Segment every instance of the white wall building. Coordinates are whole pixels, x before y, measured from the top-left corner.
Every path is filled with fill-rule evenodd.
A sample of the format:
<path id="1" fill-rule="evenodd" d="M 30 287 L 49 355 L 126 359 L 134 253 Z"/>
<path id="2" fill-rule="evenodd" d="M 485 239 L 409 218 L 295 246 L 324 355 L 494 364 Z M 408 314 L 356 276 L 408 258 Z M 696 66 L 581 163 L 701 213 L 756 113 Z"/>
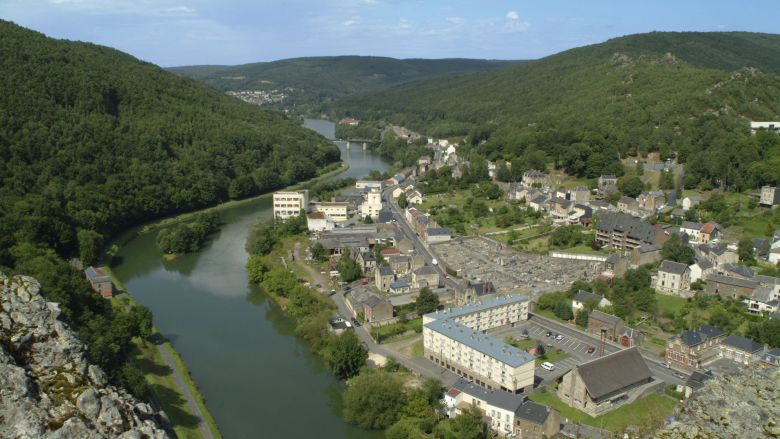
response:
<path id="1" fill-rule="evenodd" d="M 373 191 L 366 194 L 366 201 L 363 202 L 360 209 L 361 213 L 361 217 L 366 218 L 364 217 L 368 216 L 375 220 L 379 217 L 379 213 L 382 209 L 382 198 L 381 192 L 377 191 Z"/>
<path id="2" fill-rule="evenodd" d="M 307 211 L 309 203 L 309 197 L 308 190 L 300 190 L 298 191 L 281 191 L 273 193 L 273 209 L 274 217 L 283 220 L 299 215 L 301 210 Z"/>
<path id="3" fill-rule="evenodd" d="M 321 202 L 317 203 L 314 203 L 314 210 L 317 212 L 322 212 L 329 219 L 336 222 L 345 221 L 348 219 L 348 209 L 349 203 L 345 202 Z"/>

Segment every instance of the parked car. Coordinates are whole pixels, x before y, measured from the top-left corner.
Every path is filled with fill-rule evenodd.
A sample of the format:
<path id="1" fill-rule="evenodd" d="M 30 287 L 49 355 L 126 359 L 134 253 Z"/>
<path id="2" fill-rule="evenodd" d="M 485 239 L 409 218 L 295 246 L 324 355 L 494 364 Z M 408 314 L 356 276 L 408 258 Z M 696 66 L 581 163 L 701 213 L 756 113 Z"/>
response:
<path id="1" fill-rule="evenodd" d="M 356 318 L 352 317 L 351 320 L 354 327 L 360 327 L 360 323 Z"/>
<path id="2" fill-rule="evenodd" d="M 553 371 L 554 370 L 554 366 L 552 363 L 548 362 L 545 362 L 541 364 L 541 366 L 542 368 L 549 371 Z"/>
<path id="3" fill-rule="evenodd" d="M 685 375 L 683 375 L 683 374 L 679 372 L 675 372 L 674 374 L 677 378 L 685 380 L 683 379 L 685 379 Z"/>
<path id="4" fill-rule="evenodd" d="M 362 279 L 361 281 L 361 285 L 367 285 L 368 283 L 368 279 Z"/>
<path id="5" fill-rule="evenodd" d="M 546 337 L 550 337 L 552 336 L 552 332 L 550 332 L 548 331 L 545 335 Z"/>
<path id="6" fill-rule="evenodd" d="M 560 334 L 556 334 L 555 337 L 555 339 L 559 341 L 563 340 L 563 338 Z"/>
<path id="7" fill-rule="evenodd" d="M 521 334 L 521 338 L 523 339 L 527 339 L 529 338 L 529 334 L 527 330 L 523 330 L 523 332 Z"/>
<path id="8" fill-rule="evenodd" d="M 595 347 L 591 346 L 587 349 L 587 353 L 590 354 L 594 353 L 595 351 Z"/>

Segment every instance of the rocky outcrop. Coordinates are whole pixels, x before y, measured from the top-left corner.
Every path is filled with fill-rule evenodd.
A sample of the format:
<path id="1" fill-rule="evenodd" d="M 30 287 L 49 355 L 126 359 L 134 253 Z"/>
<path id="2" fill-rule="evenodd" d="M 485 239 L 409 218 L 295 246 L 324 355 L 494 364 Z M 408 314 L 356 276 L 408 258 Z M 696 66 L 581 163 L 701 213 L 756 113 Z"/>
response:
<path id="1" fill-rule="evenodd" d="M 66 323 L 58 319 L 60 311 L 56 303 L 46 302 L 39 292 L 41 287 L 35 279 L 23 276 L 8 277 L 0 272 L 0 437 L 7 438 L 165 438 L 170 437 L 162 427 L 162 414 L 155 411 L 148 404 L 140 402 L 125 391 L 108 384 L 105 374 L 100 368 L 88 362 L 85 355 L 85 347 Z"/>
<path id="2" fill-rule="evenodd" d="M 750 438 L 780 437 L 780 370 L 775 370 L 770 372 L 751 370 L 740 374 L 724 376 L 709 380 L 694 395 L 687 403 L 679 420 L 656 433 L 653 437 L 666 438 Z"/>

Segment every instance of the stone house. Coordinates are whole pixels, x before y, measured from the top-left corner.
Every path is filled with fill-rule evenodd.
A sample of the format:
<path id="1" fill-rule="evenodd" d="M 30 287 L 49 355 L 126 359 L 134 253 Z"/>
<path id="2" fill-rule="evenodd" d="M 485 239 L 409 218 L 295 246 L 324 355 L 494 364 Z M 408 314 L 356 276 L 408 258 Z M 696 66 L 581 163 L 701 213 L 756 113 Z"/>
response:
<path id="1" fill-rule="evenodd" d="M 526 186 L 530 187 L 535 185 L 541 187 L 547 186 L 549 183 L 549 175 L 538 170 L 529 170 L 524 173 L 522 179 L 522 183 Z"/>
<path id="2" fill-rule="evenodd" d="M 632 267 L 637 267 L 645 264 L 649 264 L 657 262 L 662 258 L 661 253 L 663 247 L 660 245 L 648 244 L 644 244 L 632 249 L 630 257 Z"/>
<path id="3" fill-rule="evenodd" d="M 363 289 L 354 289 L 345 296 L 347 306 L 355 317 L 362 312 L 366 322 L 374 323 L 375 322 L 381 322 L 392 319 L 393 315 L 393 307 L 389 300 L 370 291 Z"/>
<path id="4" fill-rule="evenodd" d="M 364 274 L 370 275 L 373 272 L 377 265 L 377 261 L 375 256 L 373 252 L 367 251 L 358 254 L 355 259 L 358 264 L 361 268 Z"/>
<path id="5" fill-rule="evenodd" d="M 711 262 L 707 259 L 702 259 L 693 264 L 689 266 L 690 274 L 690 279 L 691 283 L 692 283 L 700 279 L 704 279 L 713 272 L 714 267 Z"/>
<path id="6" fill-rule="evenodd" d="M 763 346 L 754 341 L 741 336 L 732 334 L 723 340 L 720 345 L 719 358 L 729 359 L 738 363 L 743 366 L 750 367 L 756 365 L 763 353 Z"/>
<path id="7" fill-rule="evenodd" d="M 729 249 L 727 247 L 723 246 L 700 245 L 695 247 L 697 255 L 697 259 L 703 258 L 709 260 L 717 269 L 728 263 L 738 263 L 739 259 L 737 252 Z"/>
<path id="8" fill-rule="evenodd" d="M 660 265 L 656 279 L 655 289 L 662 294 L 667 294 L 676 296 L 687 297 L 691 296 L 690 287 L 690 272 L 689 268 L 686 264 L 665 260 Z"/>
<path id="9" fill-rule="evenodd" d="M 715 294 L 719 295 L 723 298 L 730 298 L 734 299 L 746 297 L 750 297 L 755 289 L 759 286 L 759 283 L 753 280 L 749 280 L 715 274 L 709 274 L 706 278 L 705 292 L 709 294 Z"/>
<path id="10" fill-rule="evenodd" d="M 619 335 L 622 334 L 624 327 L 624 323 L 622 319 L 616 316 L 604 313 L 598 310 L 594 310 L 589 314 L 588 325 L 588 333 L 598 337 L 601 336 L 602 329 L 606 329 L 606 338 L 611 341 L 618 341 Z"/>
<path id="11" fill-rule="evenodd" d="M 628 348 L 574 367 L 563 376 L 558 387 L 557 396 L 564 403 L 593 417 L 601 415 L 638 399 L 657 390 L 662 383 L 656 381 L 637 348 Z"/>
<path id="12" fill-rule="evenodd" d="M 649 192 L 642 192 L 637 199 L 638 204 L 640 208 L 646 210 L 654 212 L 662 207 L 666 202 L 666 198 L 664 193 L 660 191 L 653 191 Z"/>
<path id="13" fill-rule="evenodd" d="M 727 334 L 715 326 L 705 325 L 698 328 L 684 331 L 668 340 L 666 350 L 666 361 L 673 366 L 689 370 L 694 370 L 699 369 L 708 363 L 715 360 L 718 354 L 720 342 L 725 338 Z"/>
<path id="14" fill-rule="evenodd" d="M 396 279 L 392 270 L 389 266 L 381 265 L 374 271 L 375 277 L 375 284 L 377 288 L 381 291 L 389 291 L 390 286 L 392 282 Z"/>
<path id="15" fill-rule="evenodd" d="M 628 214 L 634 214 L 638 213 L 639 209 L 639 205 L 638 201 L 634 198 L 626 196 L 621 196 L 617 203 L 617 207 L 618 211 Z"/>
<path id="16" fill-rule="evenodd" d="M 606 186 L 611 185 L 617 185 L 617 181 L 618 179 L 616 176 L 612 175 L 601 175 L 598 179 L 598 186 L 600 189 Z"/>
<path id="17" fill-rule="evenodd" d="M 492 297 L 496 292 L 494 285 L 490 281 L 485 282 L 481 281 L 473 282 L 465 278 L 455 289 L 453 293 L 453 301 L 455 306 L 461 306 L 480 299 Z"/>
<path id="18" fill-rule="evenodd" d="M 586 308 L 598 308 L 612 305 L 610 301 L 603 296 L 590 292 L 582 290 L 579 290 L 574 296 L 572 300 L 572 310 L 575 315 L 579 311 Z"/>
<path id="19" fill-rule="evenodd" d="M 415 270 L 412 274 L 412 288 L 422 288 L 427 286 L 433 289 L 438 287 L 439 283 L 439 276 L 436 270 L 432 267 L 427 265 Z"/>
<path id="20" fill-rule="evenodd" d="M 101 294 L 102 297 L 109 298 L 113 296 L 115 289 L 110 277 L 103 272 L 100 268 L 96 267 L 90 266 L 84 272 L 93 290 Z"/>
<path id="21" fill-rule="evenodd" d="M 698 195 L 692 195 L 694 196 L 690 196 L 683 198 L 682 203 L 682 210 L 685 211 L 691 210 L 694 206 L 698 205 L 702 200 L 702 197 Z"/>
<path id="22" fill-rule="evenodd" d="M 407 255 L 399 255 L 401 254 L 390 257 L 388 263 L 393 272 L 397 275 L 405 275 L 409 273 L 410 267 L 410 263 L 411 257 Z"/>
<path id="23" fill-rule="evenodd" d="M 761 188 L 760 197 L 759 203 L 763 206 L 770 207 L 780 203 L 780 191 L 777 187 L 765 186 Z"/>

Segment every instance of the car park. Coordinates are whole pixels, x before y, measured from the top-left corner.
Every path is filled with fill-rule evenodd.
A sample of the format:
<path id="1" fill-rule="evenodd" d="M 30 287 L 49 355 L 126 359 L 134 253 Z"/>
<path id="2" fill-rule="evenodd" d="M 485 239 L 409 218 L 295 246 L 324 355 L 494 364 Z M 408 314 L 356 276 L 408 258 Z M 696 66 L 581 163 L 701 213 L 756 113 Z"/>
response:
<path id="1" fill-rule="evenodd" d="M 563 340 L 563 338 L 560 334 L 556 334 L 555 337 L 555 339 L 559 341 Z"/>
<path id="2" fill-rule="evenodd" d="M 541 366 L 542 368 L 549 371 L 553 371 L 554 370 L 554 366 L 552 363 L 548 362 L 545 362 L 541 364 Z"/>
<path id="3" fill-rule="evenodd" d="M 552 332 L 550 332 L 548 331 L 545 335 L 546 337 L 550 337 L 552 336 Z"/>
<path id="4" fill-rule="evenodd" d="M 587 349 L 587 353 L 589 354 L 593 354 L 595 351 L 595 347 L 591 346 Z"/>

